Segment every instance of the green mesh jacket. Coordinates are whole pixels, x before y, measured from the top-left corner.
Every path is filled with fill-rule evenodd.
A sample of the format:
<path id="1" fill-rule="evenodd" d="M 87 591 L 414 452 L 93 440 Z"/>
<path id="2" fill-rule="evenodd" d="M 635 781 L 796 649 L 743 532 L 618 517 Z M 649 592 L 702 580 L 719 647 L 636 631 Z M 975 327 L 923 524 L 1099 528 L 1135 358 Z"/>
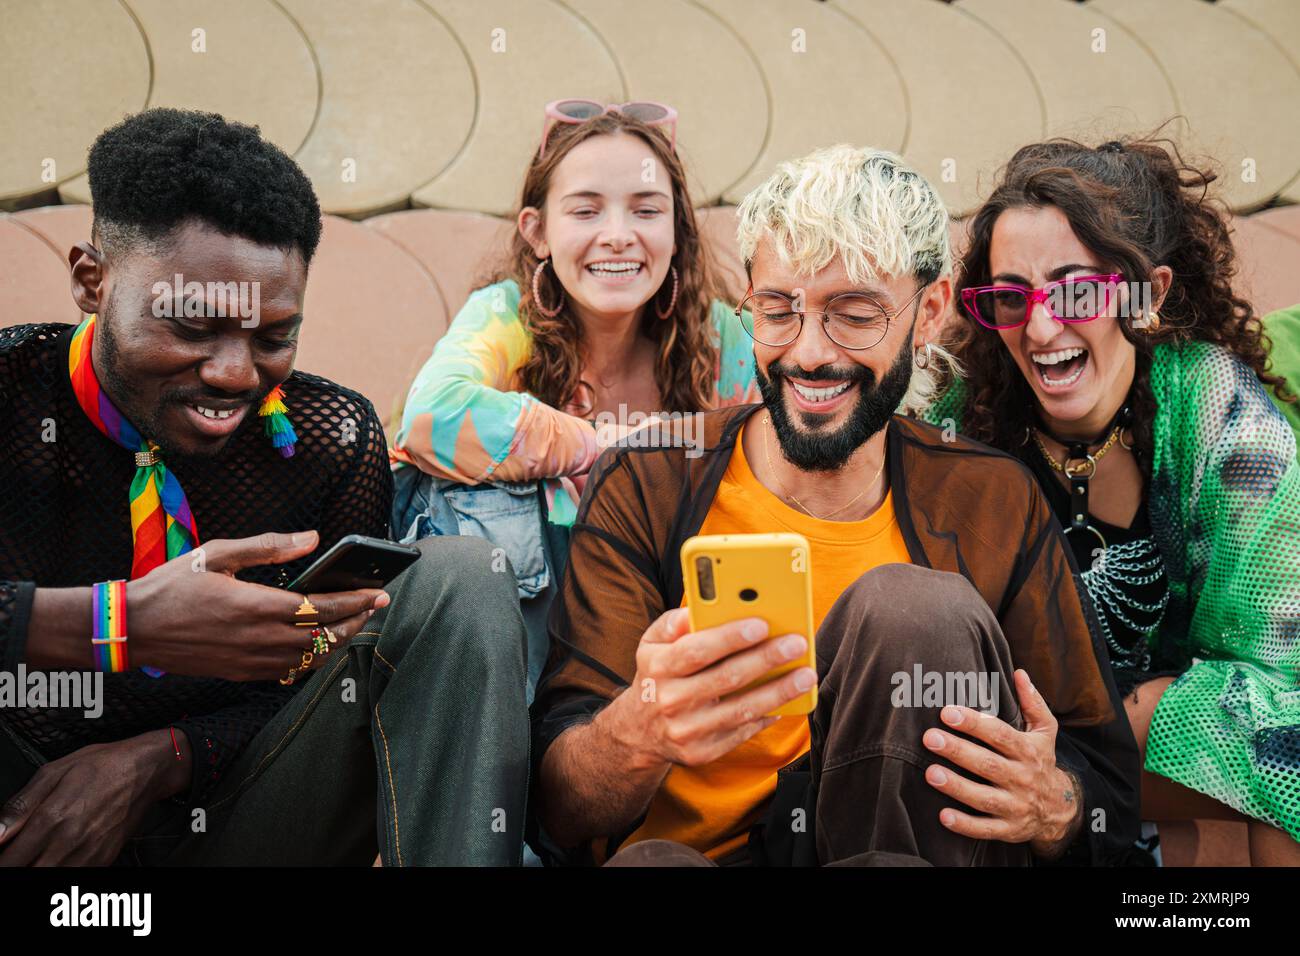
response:
<path id="1" fill-rule="evenodd" d="M 1155 348 L 1150 379 L 1156 402 L 1152 478 L 1146 500 L 1154 537 L 1163 558 L 1170 591 L 1169 604 L 1155 639 L 1189 648 L 1195 663 L 1168 688 L 1157 706 L 1148 738 L 1146 768 L 1208 795 L 1244 813 L 1283 828 L 1300 841 L 1300 511 L 1300 473 L 1295 435 L 1250 368 L 1222 347 L 1199 343 Z M 921 417 L 935 424 L 962 424 L 966 393 L 960 381 L 933 402 Z"/>

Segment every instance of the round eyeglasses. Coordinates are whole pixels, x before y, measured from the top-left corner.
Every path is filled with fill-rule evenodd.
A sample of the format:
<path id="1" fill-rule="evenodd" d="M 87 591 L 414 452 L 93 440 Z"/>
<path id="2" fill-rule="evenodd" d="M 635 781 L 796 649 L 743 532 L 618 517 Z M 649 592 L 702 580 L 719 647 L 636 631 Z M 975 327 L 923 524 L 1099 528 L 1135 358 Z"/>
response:
<path id="1" fill-rule="evenodd" d="M 824 310 L 809 310 L 798 308 L 795 299 L 783 293 L 749 291 L 735 311 L 745 331 L 758 343 L 770 347 L 783 347 L 796 341 L 801 333 L 805 315 L 820 315 L 828 338 L 837 345 L 848 350 L 865 350 L 877 345 L 886 335 L 891 321 L 916 300 L 928 286 L 922 285 L 907 302 L 892 312 L 876 299 L 863 293 L 845 293 L 829 299 Z"/>

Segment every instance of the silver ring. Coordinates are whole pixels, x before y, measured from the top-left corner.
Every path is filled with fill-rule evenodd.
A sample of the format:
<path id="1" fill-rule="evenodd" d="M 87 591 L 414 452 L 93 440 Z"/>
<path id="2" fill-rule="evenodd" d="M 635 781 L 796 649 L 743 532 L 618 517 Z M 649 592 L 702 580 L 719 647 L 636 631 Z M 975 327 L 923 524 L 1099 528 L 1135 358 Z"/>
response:
<path id="1" fill-rule="evenodd" d="M 1068 536 L 1071 532 L 1080 531 L 1090 531 L 1095 534 L 1101 543 L 1103 551 L 1107 550 L 1108 546 L 1106 540 L 1100 531 L 1094 526 L 1090 524 L 1083 528 L 1079 528 L 1072 526 L 1065 529 L 1064 534 Z"/>
<path id="2" fill-rule="evenodd" d="M 1089 472 L 1085 475 L 1081 473 L 1071 470 L 1070 461 L 1082 461 L 1077 458 L 1068 459 L 1062 468 L 1067 477 L 1072 479 L 1079 478 L 1090 480 L 1095 474 L 1097 466 L 1097 459 L 1090 453 L 1086 455 L 1086 462 L 1091 466 Z"/>

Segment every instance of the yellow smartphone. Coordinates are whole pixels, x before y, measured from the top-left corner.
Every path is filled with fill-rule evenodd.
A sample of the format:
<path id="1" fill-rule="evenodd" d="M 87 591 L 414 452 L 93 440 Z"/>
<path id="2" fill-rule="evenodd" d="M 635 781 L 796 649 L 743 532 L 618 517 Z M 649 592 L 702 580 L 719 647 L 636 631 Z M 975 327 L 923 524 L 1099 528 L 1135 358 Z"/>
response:
<path id="1" fill-rule="evenodd" d="M 683 543 L 680 554 L 686 599 L 692 632 L 751 617 L 763 618 L 769 626 L 769 639 L 793 633 L 804 635 L 808 641 L 807 655 L 779 666 L 742 690 L 758 686 L 800 667 L 816 668 L 813 627 L 810 551 L 806 537 L 793 533 L 769 533 L 695 536 Z M 817 701 L 817 687 L 773 711 L 772 715 L 801 715 L 813 712 Z"/>

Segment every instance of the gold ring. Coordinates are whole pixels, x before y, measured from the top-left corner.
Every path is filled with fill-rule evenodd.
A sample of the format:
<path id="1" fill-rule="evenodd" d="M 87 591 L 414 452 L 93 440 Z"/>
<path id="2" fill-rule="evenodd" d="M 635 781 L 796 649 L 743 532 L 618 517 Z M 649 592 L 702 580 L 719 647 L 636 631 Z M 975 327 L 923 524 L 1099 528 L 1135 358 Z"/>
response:
<path id="1" fill-rule="evenodd" d="M 302 603 L 295 613 L 294 625 L 298 627 L 319 627 L 319 622 L 318 611 L 304 594 Z"/>

